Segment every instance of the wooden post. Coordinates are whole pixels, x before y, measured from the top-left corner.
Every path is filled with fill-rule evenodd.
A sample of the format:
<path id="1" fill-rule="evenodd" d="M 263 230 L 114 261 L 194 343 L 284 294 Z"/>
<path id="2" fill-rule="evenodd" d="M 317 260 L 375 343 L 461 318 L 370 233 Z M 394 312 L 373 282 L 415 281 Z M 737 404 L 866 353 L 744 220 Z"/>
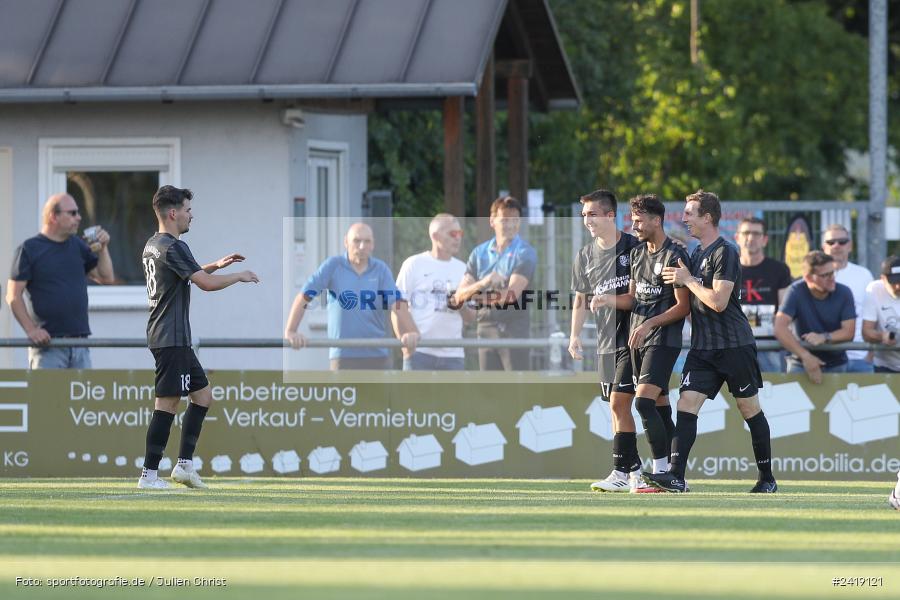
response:
<path id="1" fill-rule="evenodd" d="M 490 205 L 497 195 L 496 179 L 495 131 L 494 126 L 495 101 L 494 84 L 494 59 L 492 54 L 486 65 L 476 100 L 476 217 L 488 217 Z M 479 226 L 479 234 L 487 233 L 480 231 L 483 227 Z M 484 226 L 488 225 L 485 220 Z"/>
<path id="2" fill-rule="evenodd" d="M 507 140 L 509 160 L 509 186 L 511 195 L 515 197 L 525 206 L 527 205 L 528 177 L 528 87 L 529 81 L 527 75 L 517 73 L 509 77 L 507 81 L 508 97 L 508 136 Z"/>
<path id="3" fill-rule="evenodd" d="M 444 199 L 444 210 L 449 213 L 461 218 L 465 216 L 464 191 L 464 150 L 463 135 L 464 98 L 459 96 L 445 98 L 443 106 L 444 150 L 443 177 Z"/>

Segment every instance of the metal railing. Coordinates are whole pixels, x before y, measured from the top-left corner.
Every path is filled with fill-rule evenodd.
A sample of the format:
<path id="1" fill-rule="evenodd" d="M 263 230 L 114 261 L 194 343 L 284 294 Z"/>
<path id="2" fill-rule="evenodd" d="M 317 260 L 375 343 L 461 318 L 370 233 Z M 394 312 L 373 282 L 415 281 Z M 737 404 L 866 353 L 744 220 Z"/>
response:
<path id="1" fill-rule="evenodd" d="M 569 338 L 552 336 L 544 338 L 518 338 L 496 339 L 470 338 L 440 339 L 420 339 L 416 347 L 425 348 L 459 347 L 472 349 L 485 348 L 568 348 Z M 198 338 L 192 339 L 192 348 L 289 348 L 290 344 L 282 338 Z M 350 338 L 346 339 L 306 338 L 305 348 L 402 348 L 400 340 L 392 338 Z M 52 347 L 146 348 L 147 344 L 146 338 L 53 338 L 47 346 Z M 837 344 L 824 344 L 815 347 L 804 343 L 804 347 L 816 350 L 877 350 L 900 351 L 900 347 L 862 342 L 849 342 Z M 36 345 L 27 338 L 0 338 L 0 347 L 14 348 L 31 347 Z M 757 340 L 757 349 L 764 351 L 783 350 L 782 344 L 776 340 Z M 583 348 L 589 349 L 597 346 L 596 339 L 582 340 Z M 682 347 L 687 349 L 691 346 L 686 342 Z"/>

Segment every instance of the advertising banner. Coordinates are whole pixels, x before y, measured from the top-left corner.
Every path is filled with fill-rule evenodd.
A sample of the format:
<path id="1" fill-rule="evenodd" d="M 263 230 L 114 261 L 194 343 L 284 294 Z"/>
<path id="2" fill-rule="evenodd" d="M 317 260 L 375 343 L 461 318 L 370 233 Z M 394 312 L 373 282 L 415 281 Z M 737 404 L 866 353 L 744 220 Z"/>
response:
<path id="1" fill-rule="evenodd" d="M 611 469 L 611 417 L 608 404 L 599 399 L 593 374 L 522 374 L 460 373 L 451 381 L 434 372 L 368 374 L 362 383 L 353 383 L 349 373 L 310 373 L 311 383 L 284 383 L 281 371 L 210 371 L 214 403 L 205 422 L 195 461 L 203 476 L 330 476 L 428 477 L 597 478 Z M 0 371 L 0 477 L 137 476 L 143 460 L 145 431 L 153 410 L 152 371 Z M 768 374 L 760 400 L 771 427 L 775 476 L 786 479 L 892 479 L 900 466 L 900 378 L 882 375 L 826 375 L 822 385 L 813 385 L 803 376 Z M 706 402 L 699 416 L 697 440 L 690 457 L 688 478 L 756 478 L 749 434 L 730 394 L 725 392 Z M 162 469 L 170 468 L 177 454 L 181 414 L 173 427 Z M 637 412 L 638 448 L 646 462 L 650 455 Z M 672 377 L 670 400 L 677 403 L 678 379 Z"/>

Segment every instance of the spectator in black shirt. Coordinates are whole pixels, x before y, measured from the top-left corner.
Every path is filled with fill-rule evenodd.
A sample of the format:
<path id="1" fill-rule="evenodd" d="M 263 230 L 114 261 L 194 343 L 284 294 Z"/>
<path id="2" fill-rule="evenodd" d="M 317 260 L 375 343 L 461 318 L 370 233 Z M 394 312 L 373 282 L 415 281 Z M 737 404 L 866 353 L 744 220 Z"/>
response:
<path id="1" fill-rule="evenodd" d="M 675 431 L 671 452 L 671 469 L 665 474 L 644 474 L 645 480 L 667 491 L 682 492 L 686 490 L 684 476 L 690 450 L 696 438 L 698 413 L 705 399 L 716 395 L 725 381 L 750 431 L 759 477 L 750 493 L 772 493 L 778 489 L 771 468 L 771 448 L 769 424 L 760 407 L 757 392 L 762 383 L 752 331 L 738 301 L 738 283 L 741 279 L 741 268 L 737 249 L 719 235 L 720 202 L 715 194 L 700 190 L 686 198 L 684 221 L 691 235 L 700 241 L 700 246 L 695 250 L 688 267 L 680 261 L 678 267 L 663 268 L 664 281 L 687 286 L 693 294 L 691 301 L 692 333 L 691 349 L 684 365 Z"/>
<path id="2" fill-rule="evenodd" d="M 7 301 L 15 317 L 34 345 L 29 350 L 29 365 L 30 369 L 47 368 L 91 368 L 89 349 L 85 347 L 48 347 L 51 338 L 83 338 L 89 335 L 87 278 L 99 284 L 112 284 L 116 280 L 108 248 L 110 237 L 101 227 L 96 234 L 96 253 L 77 235 L 81 219 L 79 208 L 73 197 L 67 194 L 56 194 L 49 197 L 43 208 L 43 224 L 39 234 L 27 240 L 17 249 L 7 290 Z M 33 310 L 28 310 L 24 298 L 27 289 Z"/>
<path id="3" fill-rule="evenodd" d="M 735 237 L 740 250 L 740 259 L 742 275 L 740 300 L 743 310 L 749 321 L 756 340 L 775 340 L 774 329 L 774 317 L 792 281 L 790 270 L 786 263 L 765 256 L 765 249 L 768 242 L 765 221 L 755 217 L 747 217 L 740 222 Z M 785 372 L 785 363 L 783 353 L 779 350 L 757 352 L 761 372 Z"/>

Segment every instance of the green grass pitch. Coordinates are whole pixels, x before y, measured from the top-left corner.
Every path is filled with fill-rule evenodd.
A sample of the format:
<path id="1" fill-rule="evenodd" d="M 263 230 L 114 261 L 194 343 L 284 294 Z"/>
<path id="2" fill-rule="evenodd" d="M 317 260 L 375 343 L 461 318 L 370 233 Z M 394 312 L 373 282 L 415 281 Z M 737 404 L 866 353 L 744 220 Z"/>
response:
<path id="1" fill-rule="evenodd" d="M 209 491 L 140 492 L 132 479 L 56 479 L 0 480 L 0 598 L 154 598 L 183 597 L 272 599 L 277 598 L 519 598 L 709 598 L 900 598 L 900 512 L 888 509 L 887 498 L 892 482 L 780 482 L 781 492 L 770 496 L 747 495 L 751 481 L 694 481 L 692 494 L 591 494 L 588 481 L 287 478 L 249 479 L 209 478 Z M 129 579 L 129 587 L 49 587 L 50 579 Z M 880 578 L 881 585 L 834 586 L 833 578 Z M 228 586 L 203 585 L 197 578 L 224 578 Z M 16 585 L 16 577 L 40 579 L 42 586 Z M 144 578 L 144 587 L 134 587 L 134 578 Z M 185 579 L 190 589 L 175 586 Z"/>

